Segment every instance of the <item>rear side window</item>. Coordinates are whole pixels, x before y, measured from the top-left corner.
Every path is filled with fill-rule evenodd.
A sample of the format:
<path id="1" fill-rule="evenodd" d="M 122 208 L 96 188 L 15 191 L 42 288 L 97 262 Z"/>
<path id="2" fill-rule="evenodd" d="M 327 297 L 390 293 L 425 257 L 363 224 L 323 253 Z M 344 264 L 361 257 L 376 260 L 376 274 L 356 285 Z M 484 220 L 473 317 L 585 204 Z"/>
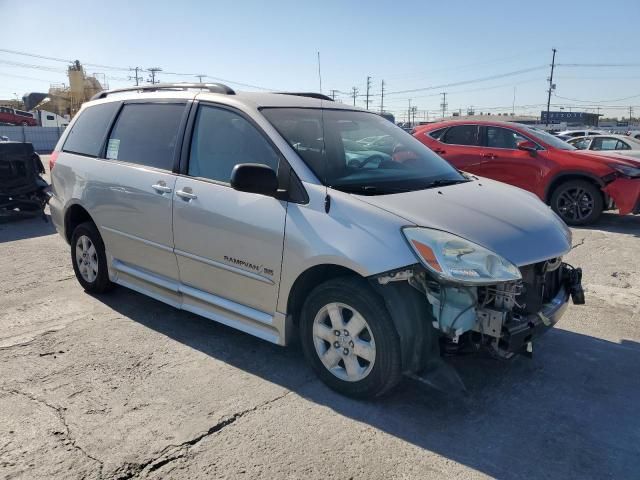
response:
<path id="1" fill-rule="evenodd" d="M 117 120 L 108 140 L 106 158 L 167 170 L 172 170 L 174 161 L 174 155 L 179 133 L 179 128 L 185 109 L 185 104 L 172 104 L 156 103 L 142 104 L 132 103 L 125 104 Z"/>
<path id="2" fill-rule="evenodd" d="M 100 156 L 100 150 L 110 122 L 120 105 L 117 101 L 93 106 L 87 108 L 82 112 L 72 128 L 63 146 L 63 151 L 95 157 Z"/>
<path id="3" fill-rule="evenodd" d="M 447 144 L 477 146 L 479 146 L 478 135 L 478 127 L 475 125 L 461 125 L 459 126 L 455 126 L 448 129 L 442 138 L 441 141 Z"/>

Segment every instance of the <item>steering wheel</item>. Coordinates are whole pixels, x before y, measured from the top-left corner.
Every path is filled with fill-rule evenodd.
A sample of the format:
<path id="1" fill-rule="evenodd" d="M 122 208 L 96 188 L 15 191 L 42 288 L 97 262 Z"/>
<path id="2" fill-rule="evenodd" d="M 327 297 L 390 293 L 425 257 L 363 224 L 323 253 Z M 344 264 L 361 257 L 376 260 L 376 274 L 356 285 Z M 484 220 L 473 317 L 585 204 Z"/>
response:
<path id="1" fill-rule="evenodd" d="M 378 154 L 374 154 L 362 160 L 354 159 L 348 162 L 348 167 L 358 168 L 362 168 L 366 165 L 370 163 L 376 162 L 379 164 L 383 162 L 384 158 Z"/>

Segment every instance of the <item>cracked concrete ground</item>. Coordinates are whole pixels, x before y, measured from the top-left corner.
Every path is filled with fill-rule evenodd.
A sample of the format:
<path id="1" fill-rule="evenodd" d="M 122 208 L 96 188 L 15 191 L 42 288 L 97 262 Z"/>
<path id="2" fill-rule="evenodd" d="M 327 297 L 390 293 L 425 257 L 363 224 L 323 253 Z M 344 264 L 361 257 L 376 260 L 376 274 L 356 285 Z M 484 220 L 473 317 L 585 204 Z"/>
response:
<path id="1" fill-rule="evenodd" d="M 595 228 L 574 230 L 574 248 L 566 260 L 583 268 L 588 305 L 571 307 L 558 326 L 537 343 L 533 358 L 504 363 L 468 356 L 452 360 L 470 389 L 468 398 L 452 398 L 406 380 L 392 395 L 375 402 L 353 401 L 331 392 L 313 376 L 297 348 L 283 349 L 122 288 L 98 298 L 84 293 L 73 276 L 67 244 L 39 219 L 0 225 L 0 477 L 9 479 L 250 478 L 468 478 L 639 478 L 640 461 L 640 217 L 619 217 L 607 213 Z"/>

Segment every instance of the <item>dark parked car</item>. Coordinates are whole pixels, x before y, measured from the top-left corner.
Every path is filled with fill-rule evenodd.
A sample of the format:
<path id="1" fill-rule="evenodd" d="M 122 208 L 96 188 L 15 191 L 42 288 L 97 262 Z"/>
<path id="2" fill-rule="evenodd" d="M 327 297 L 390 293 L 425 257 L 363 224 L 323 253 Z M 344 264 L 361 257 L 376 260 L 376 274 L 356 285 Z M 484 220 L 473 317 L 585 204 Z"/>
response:
<path id="1" fill-rule="evenodd" d="M 1 141 L 0 146 L 0 219 L 37 216 L 42 215 L 49 198 L 49 186 L 40 175 L 44 173 L 44 167 L 38 154 L 34 152 L 33 145 L 29 143 L 11 142 Z"/>

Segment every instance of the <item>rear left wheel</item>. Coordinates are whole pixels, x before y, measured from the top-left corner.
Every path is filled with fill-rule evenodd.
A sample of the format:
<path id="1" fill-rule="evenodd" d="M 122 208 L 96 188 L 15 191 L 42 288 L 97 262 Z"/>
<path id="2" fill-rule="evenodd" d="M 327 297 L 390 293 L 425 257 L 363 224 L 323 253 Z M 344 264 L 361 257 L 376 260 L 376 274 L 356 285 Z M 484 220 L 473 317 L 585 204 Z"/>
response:
<path id="1" fill-rule="evenodd" d="M 107 264 L 104 246 L 102 239 L 95 225 L 91 222 L 86 222 L 77 226 L 72 233 L 71 242 L 71 253 L 74 271 L 79 282 L 86 291 L 92 293 L 102 293 L 108 291 L 113 287 L 113 283 L 109 280 Z"/>

